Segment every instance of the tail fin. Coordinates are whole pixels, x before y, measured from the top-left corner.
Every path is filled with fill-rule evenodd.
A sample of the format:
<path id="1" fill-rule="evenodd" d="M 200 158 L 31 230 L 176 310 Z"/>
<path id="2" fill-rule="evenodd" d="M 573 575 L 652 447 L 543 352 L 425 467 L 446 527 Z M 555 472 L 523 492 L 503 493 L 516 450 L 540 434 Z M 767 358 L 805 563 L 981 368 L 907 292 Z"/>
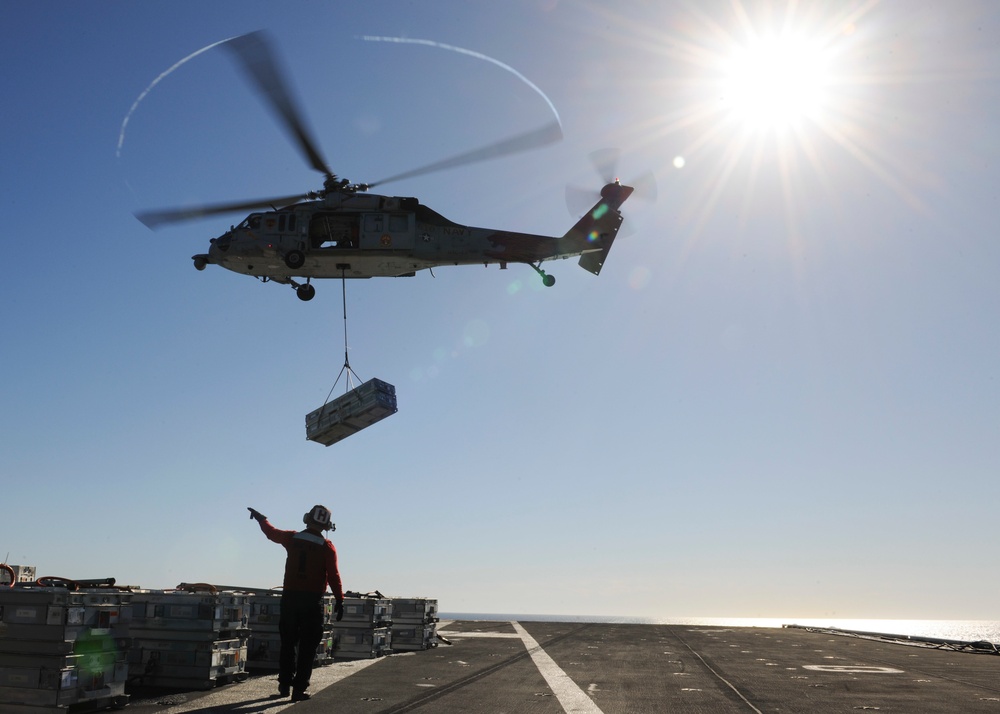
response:
<path id="1" fill-rule="evenodd" d="M 622 185 L 617 182 L 606 184 L 601 192 L 601 200 L 566 233 L 562 240 L 575 251 L 582 253 L 579 262 L 580 267 L 596 275 L 599 274 L 608 255 L 622 223 L 623 219 L 619 209 L 622 204 L 634 192 L 632 187 Z"/>

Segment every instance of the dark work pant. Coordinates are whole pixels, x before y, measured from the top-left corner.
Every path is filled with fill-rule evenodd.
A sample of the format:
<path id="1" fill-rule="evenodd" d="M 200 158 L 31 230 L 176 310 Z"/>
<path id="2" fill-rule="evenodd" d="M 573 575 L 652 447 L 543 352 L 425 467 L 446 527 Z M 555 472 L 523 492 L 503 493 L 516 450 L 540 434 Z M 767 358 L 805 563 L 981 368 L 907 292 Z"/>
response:
<path id="1" fill-rule="evenodd" d="M 280 685 L 290 685 L 298 691 L 308 688 L 315 655 L 323 634 L 323 614 L 322 595 L 318 593 L 284 592 L 281 597 L 279 627 L 281 645 L 279 657 L 279 672 L 278 681 Z"/>

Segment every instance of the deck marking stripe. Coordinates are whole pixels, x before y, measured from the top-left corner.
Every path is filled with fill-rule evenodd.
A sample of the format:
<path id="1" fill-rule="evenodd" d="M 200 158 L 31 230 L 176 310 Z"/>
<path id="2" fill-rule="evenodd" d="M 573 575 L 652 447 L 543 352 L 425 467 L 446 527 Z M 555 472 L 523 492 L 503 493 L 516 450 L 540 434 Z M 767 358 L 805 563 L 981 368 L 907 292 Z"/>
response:
<path id="1" fill-rule="evenodd" d="M 541 647 L 537 641 L 516 621 L 510 622 L 524 643 L 531 657 L 545 680 L 567 714 L 603 714 L 602 710 L 591 699 L 555 662 Z"/>

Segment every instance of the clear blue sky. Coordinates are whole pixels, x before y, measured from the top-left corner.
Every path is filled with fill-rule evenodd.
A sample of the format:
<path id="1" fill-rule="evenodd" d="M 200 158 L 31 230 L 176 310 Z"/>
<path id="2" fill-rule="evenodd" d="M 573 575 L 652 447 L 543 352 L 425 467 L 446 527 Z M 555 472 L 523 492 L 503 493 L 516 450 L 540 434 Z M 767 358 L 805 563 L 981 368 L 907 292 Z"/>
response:
<path id="1" fill-rule="evenodd" d="M 6 269 L 0 284 L 0 470 L 4 485 L 0 557 L 65 577 L 105 577 L 153 588 L 190 581 L 277 586 L 284 552 L 264 539 L 244 508 L 254 505 L 280 527 L 293 528 L 315 502 L 332 508 L 346 588 L 438 597 L 443 611 L 653 616 L 997 618 L 997 544 L 992 529 L 1000 496 L 1000 236 L 996 208 L 1000 183 L 1000 7 L 991 2 L 800 3 L 790 19 L 784 2 L 263 2 L 8 2 L 1 2 L 2 184 Z M 349 282 L 351 364 L 363 380 L 376 376 L 397 386 L 399 413 L 329 449 L 305 440 L 303 415 L 323 404 L 344 362 L 340 283 L 321 281 L 315 301 L 214 267 L 196 273 L 189 258 L 243 216 L 216 217 L 150 233 L 132 214 L 142 209 L 296 193 L 320 186 L 224 51 L 206 51 L 162 80 L 133 112 L 118 156 L 121 123 L 142 90 L 174 63 L 212 42 L 258 29 L 269 30 L 330 165 L 352 181 L 372 181 L 547 123 L 553 111 L 538 92 L 496 64 L 439 48 L 361 42 L 363 34 L 427 39 L 480 52 L 517 70 L 537 86 L 560 112 L 565 140 L 535 152 L 384 186 L 462 223 L 560 236 L 573 222 L 564 197 L 566 185 L 600 189 L 588 154 L 617 146 L 622 181 L 654 171 L 658 200 L 625 203 L 626 229 L 598 278 L 567 261 L 548 266 L 559 282 L 546 289 L 525 266 L 445 268 L 411 278 Z"/>

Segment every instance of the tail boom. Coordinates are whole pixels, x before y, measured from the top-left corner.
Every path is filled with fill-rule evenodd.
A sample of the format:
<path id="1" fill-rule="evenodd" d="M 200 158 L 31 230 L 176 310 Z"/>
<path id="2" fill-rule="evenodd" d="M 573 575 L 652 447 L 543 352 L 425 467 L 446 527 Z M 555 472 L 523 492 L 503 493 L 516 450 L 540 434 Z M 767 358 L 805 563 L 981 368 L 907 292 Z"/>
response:
<path id="1" fill-rule="evenodd" d="M 604 186 L 601 192 L 601 200 L 586 214 L 563 236 L 562 241 L 568 248 L 567 252 L 580 253 L 579 266 L 595 275 L 599 275 L 623 221 L 620 207 L 634 191 L 634 187 L 624 186 L 616 181 Z"/>

